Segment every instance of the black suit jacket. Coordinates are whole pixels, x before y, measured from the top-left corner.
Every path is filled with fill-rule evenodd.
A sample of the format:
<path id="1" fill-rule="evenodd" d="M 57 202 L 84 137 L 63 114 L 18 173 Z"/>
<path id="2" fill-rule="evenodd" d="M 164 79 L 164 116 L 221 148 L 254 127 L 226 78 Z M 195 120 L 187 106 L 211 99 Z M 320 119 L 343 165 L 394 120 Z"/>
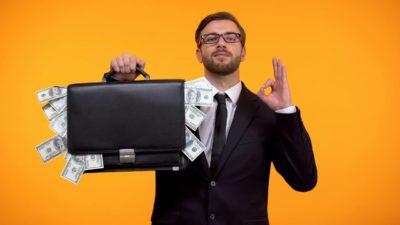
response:
<path id="1" fill-rule="evenodd" d="M 317 172 L 310 139 L 302 123 L 299 110 L 293 114 L 278 114 L 273 111 L 254 94 L 243 85 L 235 114 L 218 168 L 214 176 L 211 175 L 204 153 L 201 155 L 184 170 L 176 172 L 170 171 L 156 171 L 156 193 L 152 219 L 153 225 L 204 225 L 208 224 L 223 225 L 237 225 L 241 224 L 254 225 L 268 225 L 267 207 L 270 167 L 272 163 L 290 186 L 297 191 L 310 191 L 317 183 Z"/>

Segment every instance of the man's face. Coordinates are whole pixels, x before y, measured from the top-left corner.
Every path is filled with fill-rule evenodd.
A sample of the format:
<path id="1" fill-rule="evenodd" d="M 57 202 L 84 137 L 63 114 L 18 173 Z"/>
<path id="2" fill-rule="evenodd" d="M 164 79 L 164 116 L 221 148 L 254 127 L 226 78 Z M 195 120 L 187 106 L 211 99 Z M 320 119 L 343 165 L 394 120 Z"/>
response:
<path id="1" fill-rule="evenodd" d="M 227 43 L 221 36 L 219 40 L 216 44 L 208 44 L 202 43 L 200 47 L 197 50 L 197 57 L 200 63 L 204 63 L 205 68 L 210 72 L 219 75 L 228 75 L 236 71 L 241 63 L 244 59 L 245 55 L 245 49 L 240 42 L 232 43 Z M 201 35 L 212 33 L 216 33 L 221 34 L 229 32 L 240 33 L 238 28 L 235 23 L 229 20 L 216 20 L 208 23 L 206 27 L 202 30 Z"/>

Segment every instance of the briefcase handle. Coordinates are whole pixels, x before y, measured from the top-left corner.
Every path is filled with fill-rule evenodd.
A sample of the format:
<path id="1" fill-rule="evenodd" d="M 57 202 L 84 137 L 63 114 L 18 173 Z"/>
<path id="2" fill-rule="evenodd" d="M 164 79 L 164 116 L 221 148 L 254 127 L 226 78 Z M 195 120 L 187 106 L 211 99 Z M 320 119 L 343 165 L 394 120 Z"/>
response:
<path id="1" fill-rule="evenodd" d="M 150 80 L 150 75 L 143 70 L 143 68 L 139 67 L 139 65 L 136 66 L 136 70 L 139 74 L 143 75 L 146 80 Z"/>
<path id="2" fill-rule="evenodd" d="M 150 75 L 143 70 L 144 69 L 138 66 L 140 65 L 136 65 L 136 71 L 137 73 L 142 75 L 145 79 L 146 80 L 150 80 Z M 112 76 L 115 74 L 115 71 L 111 70 L 105 74 L 104 77 L 107 81 L 111 80 L 115 80 L 114 79 Z"/>

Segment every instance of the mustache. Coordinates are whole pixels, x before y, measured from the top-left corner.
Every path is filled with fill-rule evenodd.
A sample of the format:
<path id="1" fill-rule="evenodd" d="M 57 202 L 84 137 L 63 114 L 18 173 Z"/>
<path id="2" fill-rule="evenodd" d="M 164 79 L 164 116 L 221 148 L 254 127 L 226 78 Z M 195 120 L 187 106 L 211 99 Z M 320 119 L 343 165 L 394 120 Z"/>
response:
<path id="1" fill-rule="evenodd" d="M 212 57 L 213 56 L 220 53 L 224 53 L 230 56 L 232 56 L 232 53 L 224 49 L 220 49 L 215 51 L 212 53 Z"/>

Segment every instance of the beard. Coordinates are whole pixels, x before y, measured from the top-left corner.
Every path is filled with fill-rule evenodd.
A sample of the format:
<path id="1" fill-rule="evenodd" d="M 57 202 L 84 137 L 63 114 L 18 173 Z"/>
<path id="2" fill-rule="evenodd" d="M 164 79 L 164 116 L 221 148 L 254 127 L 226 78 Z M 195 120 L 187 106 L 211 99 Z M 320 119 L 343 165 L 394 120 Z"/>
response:
<path id="1" fill-rule="evenodd" d="M 203 56 L 202 58 L 205 68 L 210 72 L 218 75 L 225 76 L 231 74 L 236 71 L 239 67 L 241 61 L 241 57 L 239 56 L 233 57 L 231 61 L 229 63 L 225 63 L 221 61 L 216 60 L 212 59 L 215 52 L 209 57 Z M 233 54 L 229 53 L 230 57 Z"/>

